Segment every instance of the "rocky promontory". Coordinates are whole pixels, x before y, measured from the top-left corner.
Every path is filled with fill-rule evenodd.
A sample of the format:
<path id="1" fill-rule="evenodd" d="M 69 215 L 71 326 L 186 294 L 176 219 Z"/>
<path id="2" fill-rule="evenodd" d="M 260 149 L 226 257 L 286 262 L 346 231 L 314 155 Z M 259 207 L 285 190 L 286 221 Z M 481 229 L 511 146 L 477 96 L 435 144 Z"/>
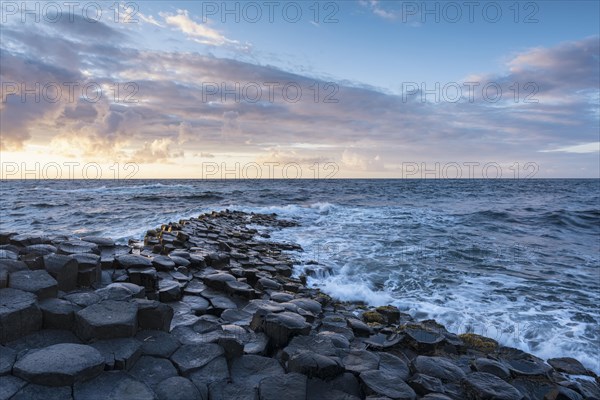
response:
<path id="1" fill-rule="evenodd" d="M 600 399 L 599 378 L 571 357 L 545 360 L 474 334 L 455 335 L 433 320 L 416 320 L 392 306 L 374 307 L 339 302 L 316 289 L 306 287 L 306 277 L 293 275 L 294 265 L 288 250 L 301 250 L 296 244 L 272 242 L 263 229 L 284 229 L 295 222 L 278 219 L 276 215 L 225 211 L 206 214 L 148 231 L 143 241 L 130 241 L 129 246 L 117 245 L 109 238 L 94 237 L 43 236 L 8 232 L 0 233 L 0 399 L 117 400 L 141 399 L 180 400 L 292 400 L 417 399 L 440 400 Z"/>

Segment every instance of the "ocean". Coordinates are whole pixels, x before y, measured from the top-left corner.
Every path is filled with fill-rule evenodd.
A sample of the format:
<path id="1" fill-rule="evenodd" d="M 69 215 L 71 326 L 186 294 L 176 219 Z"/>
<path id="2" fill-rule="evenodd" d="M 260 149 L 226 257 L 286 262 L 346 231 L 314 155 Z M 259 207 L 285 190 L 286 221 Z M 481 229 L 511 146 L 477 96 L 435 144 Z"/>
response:
<path id="1" fill-rule="evenodd" d="M 299 222 L 298 226 L 268 232 L 272 239 L 301 244 L 303 252 L 292 253 L 297 262 L 295 273 L 309 275 L 308 283 L 341 300 L 360 301 L 373 305 L 392 304 L 420 319 L 433 318 L 455 333 L 473 332 L 491 337 L 503 344 L 519 348 L 543 358 L 572 356 L 599 374 L 600 319 L 600 180 L 555 179 L 474 180 L 142 180 L 2 181 L 0 230 L 30 233 L 109 236 L 120 242 L 142 238 L 147 229 L 214 210 L 226 209 L 272 213 Z"/>

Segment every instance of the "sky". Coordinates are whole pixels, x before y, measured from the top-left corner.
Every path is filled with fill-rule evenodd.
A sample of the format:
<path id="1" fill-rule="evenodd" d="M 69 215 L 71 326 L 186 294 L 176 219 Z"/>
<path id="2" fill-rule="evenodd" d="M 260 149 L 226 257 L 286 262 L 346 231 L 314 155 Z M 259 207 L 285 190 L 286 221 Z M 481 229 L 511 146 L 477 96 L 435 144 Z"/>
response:
<path id="1" fill-rule="evenodd" d="M 104 178 L 500 178 L 600 177 L 600 1 L 346 1 L 247 1 L 1 2 L 0 55 L 0 178 Z"/>

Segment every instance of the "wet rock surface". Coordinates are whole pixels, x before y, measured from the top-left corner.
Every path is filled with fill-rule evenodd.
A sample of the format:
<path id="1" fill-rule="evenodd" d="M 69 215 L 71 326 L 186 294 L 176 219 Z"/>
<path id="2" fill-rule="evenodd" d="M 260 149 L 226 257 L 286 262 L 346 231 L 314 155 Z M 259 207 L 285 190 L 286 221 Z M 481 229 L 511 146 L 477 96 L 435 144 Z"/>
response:
<path id="1" fill-rule="evenodd" d="M 454 335 L 433 320 L 419 321 L 393 306 L 373 307 L 336 301 L 325 294 L 305 286 L 306 278 L 292 274 L 294 262 L 287 250 L 301 250 L 297 245 L 267 241 L 268 231 L 293 226 L 296 222 L 279 220 L 275 215 L 222 211 L 167 224 L 148 231 L 143 241 L 131 241 L 129 246 L 116 245 L 112 239 L 95 237 L 44 237 L 3 233 L 6 244 L 0 252 L 0 399 L 158 399 L 162 400 L 301 399 L 311 400 L 400 399 L 457 400 L 468 399 L 599 399 L 598 377 L 574 359 L 561 358 L 545 361 L 518 350 L 500 346 L 495 340 L 472 334 Z"/>

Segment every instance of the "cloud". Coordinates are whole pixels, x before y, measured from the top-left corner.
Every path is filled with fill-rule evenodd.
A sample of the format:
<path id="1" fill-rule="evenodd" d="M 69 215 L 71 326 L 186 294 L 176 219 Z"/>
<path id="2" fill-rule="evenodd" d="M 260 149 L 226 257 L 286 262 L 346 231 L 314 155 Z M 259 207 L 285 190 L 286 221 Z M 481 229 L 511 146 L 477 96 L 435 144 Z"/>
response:
<path id="1" fill-rule="evenodd" d="M 241 46 L 239 41 L 233 40 L 227 38 L 216 30 L 211 28 L 205 24 L 201 24 L 194 21 L 190 16 L 187 10 L 178 9 L 176 14 L 164 12 L 160 12 L 159 14 L 164 20 L 166 24 L 175 28 L 187 35 L 187 37 L 201 44 L 213 46 L 230 46 L 239 47 Z"/>
<path id="2" fill-rule="evenodd" d="M 384 9 L 381 5 L 380 0 L 359 0 L 359 4 L 370 9 L 373 14 L 384 19 L 389 20 L 395 20 L 398 18 L 398 14 L 396 12 Z"/>
<path id="3" fill-rule="evenodd" d="M 326 102 L 323 93 L 315 101 L 314 86 L 324 87 L 327 82 L 264 65 L 198 54 L 137 49 L 126 42 L 50 34 L 42 27 L 20 31 L 3 27 L 2 56 L 2 82 L 97 82 L 107 90 L 97 103 L 78 98 L 72 101 L 46 102 L 21 101 L 19 93 L 0 104 L 2 151 L 36 145 L 67 156 L 104 157 L 112 161 L 137 161 L 179 166 L 180 171 L 190 155 L 223 157 L 228 154 L 250 160 L 307 163 L 336 162 L 340 167 L 340 176 L 366 173 L 395 175 L 403 162 L 444 161 L 545 162 L 571 168 L 563 159 L 575 156 L 597 166 L 597 153 L 581 152 L 580 144 L 596 143 L 598 136 L 598 83 L 597 37 L 562 43 L 550 48 L 535 48 L 513 55 L 502 73 L 480 73 L 465 79 L 498 83 L 506 95 L 498 104 L 485 101 L 479 92 L 472 101 L 422 103 L 418 94 L 408 98 L 347 82 L 335 82 L 335 102 Z M 193 21 L 187 12 L 178 11 L 169 25 L 178 29 L 186 25 L 190 38 L 228 44 L 221 34 Z M 514 102 L 510 87 L 515 83 L 537 83 L 536 103 Z M 111 87 L 134 80 L 139 88 L 136 104 L 113 99 Z M 302 97 L 295 102 L 286 96 L 284 88 L 289 82 L 301 88 Z M 256 84 L 262 91 L 260 98 L 249 102 L 247 89 Z M 222 83 L 229 89 L 239 84 L 239 96 L 224 96 Z M 216 83 L 218 88 L 211 98 L 206 96 L 206 83 Z M 266 83 L 276 82 L 272 95 Z M 196 25 L 210 30 L 197 31 Z"/>
<path id="4" fill-rule="evenodd" d="M 556 149 L 548 150 L 541 150 L 541 152 L 554 152 L 575 153 L 579 154 L 592 153 L 596 153 L 600 152 L 600 142 L 591 142 L 593 143 L 588 143 L 570 146 L 565 147 Z"/>

